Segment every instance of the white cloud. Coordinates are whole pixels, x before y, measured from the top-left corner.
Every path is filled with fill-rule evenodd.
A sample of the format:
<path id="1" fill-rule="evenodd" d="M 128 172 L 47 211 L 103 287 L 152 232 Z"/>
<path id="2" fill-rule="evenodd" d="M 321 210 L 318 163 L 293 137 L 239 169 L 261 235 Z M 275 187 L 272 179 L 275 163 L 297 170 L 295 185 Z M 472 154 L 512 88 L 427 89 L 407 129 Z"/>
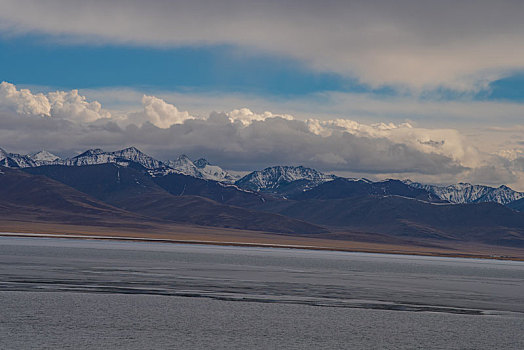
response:
<path id="1" fill-rule="evenodd" d="M 250 94 L 230 93 L 186 93 L 163 91 L 156 91 L 155 96 L 190 111 L 192 115 L 206 116 L 215 111 L 232 111 L 241 106 L 249 106 L 250 113 L 263 116 L 264 112 L 251 112 L 266 110 L 270 105 L 272 110 L 283 111 L 274 115 L 293 116 L 299 119 L 314 119 L 325 120 L 346 119 L 357 120 L 362 124 L 370 125 L 388 121 L 383 124 L 393 123 L 397 125 L 407 122 L 413 125 L 422 124 L 430 128 L 450 128 L 462 130 L 485 128 L 489 132 L 497 131 L 518 132 L 522 134 L 524 127 L 523 123 L 524 104 L 506 101 L 478 101 L 465 98 L 461 100 L 426 100 L 410 96 L 388 97 L 362 93 L 352 93 L 330 92 L 316 93 L 303 96 L 294 96 L 283 99 L 266 98 Z M 81 89 L 81 93 L 92 99 L 100 101 L 108 108 L 129 110 L 130 106 L 136 110 L 144 93 L 135 90 L 116 88 L 104 88 L 95 90 Z"/>
<path id="2" fill-rule="evenodd" d="M 420 127 L 410 122 L 398 122 L 366 123 L 353 119 L 335 118 L 327 119 L 311 118 L 302 120 L 296 116 L 266 112 L 258 113 L 246 108 L 234 109 L 229 112 L 211 113 L 206 117 L 195 117 L 160 98 L 149 96 L 142 97 L 142 109 L 134 112 L 108 112 L 96 101 L 90 101 L 76 91 L 35 94 L 28 90 L 18 90 L 11 84 L 3 83 L 0 101 L 0 146 L 10 151 L 25 153 L 44 148 L 57 153 L 70 153 L 94 147 L 113 149 L 133 145 L 161 159 L 168 159 L 184 153 L 196 158 L 203 156 L 224 167 L 239 170 L 250 170 L 278 164 L 303 165 L 341 173 L 353 173 L 371 177 L 407 177 L 417 180 L 430 180 L 434 182 L 449 182 L 468 181 L 495 184 L 506 183 L 524 187 L 524 143 L 517 130 L 516 139 L 507 147 L 493 146 L 488 153 L 457 129 Z M 35 98 L 49 109 L 35 108 Z M 507 137 L 510 129 L 504 128 L 496 131 Z"/>
<path id="3" fill-rule="evenodd" d="M 78 90 L 49 92 L 47 96 L 41 93 L 33 94 L 29 89 L 22 89 L 18 90 L 15 85 L 3 81 L 0 85 L 0 109 L 14 112 L 18 114 L 51 117 L 83 122 L 91 122 L 103 118 L 110 118 L 111 114 L 107 111 L 102 109 L 101 105 L 98 101 L 88 102 L 85 97 L 78 94 Z"/>
<path id="4" fill-rule="evenodd" d="M 240 109 L 235 109 L 227 113 L 227 115 L 232 122 L 239 122 L 245 126 L 251 125 L 250 124 L 255 121 L 263 121 L 269 118 L 273 118 L 278 116 L 268 111 L 258 114 L 254 112 L 247 108 L 242 108 Z M 289 120 L 294 120 L 293 116 L 286 114 L 279 114 L 278 117 Z"/>
<path id="5" fill-rule="evenodd" d="M 50 116 L 50 109 L 51 109 L 49 101 L 43 94 L 32 94 L 30 90 L 26 89 L 17 90 L 14 85 L 3 81 L 0 85 L 0 109 L 7 110 L 26 115 L 35 115 Z"/>
<path id="6" fill-rule="evenodd" d="M 163 100 L 157 97 L 144 95 L 142 99 L 143 108 L 143 112 L 134 114 L 130 118 L 130 120 L 139 122 L 144 121 L 148 121 L 160 128 L 167 128 L 175 124 L 181 124 L 190 119 L 195 119 L 186 111 L 179 111 L 178 108 L 171 104 L 167 103 Z"/>
<path id="7" fill-rule="evenodd" d="M 508 160 L 511 161 L 516 161 L 520 159 L 524 159 L 524 149 L 504 149 L 497 151 L 496 154 L 503 158 Z"/>
<path id="8" fill-rule="evenodd" d="M 282 2 L 232 0 L 218 1 L 184 1 L 146 0 L 129 2 L 124 0 L 103 1 L 56 0 L 3 0 L 0 4 L 0 28 L 12 34 L 34 31 L 52 34 L 63 40 L 98 43 L 103 42 L 129 43 L 162 46 L 213 45 L 230 44 L 294 57 L 317 69 L 337 72 L 355 76 L 363 82 L 376 86 L 387 84 L 422 90 L 443 86 L 459 90 L 474 90 L 485 87 L 488 82 L 524 67 L 524 23 L 522 19 L 522 2 L 518 0 L 482 0 L 457 3 L 453 0 L 430 1 L 408 0 L 390 1 L 386 0 L 370 1 L 365 0 L 309 2 L 294 0 Z"/>
<path id="9" fill-rule="evenodd" d="M 340 119 L 322 121 L 310 118 L 307 122 L 310 131 L 314 133 L 325 137 L 333 134 L 333 132 L 342 131 L 361 137 L 376 138 L 385 138 L 393 142 L 406 145 L 413 149 L 427 154 L 432 153 L 441 155 L 454 160 L 467 167 L 473 167 L 481 165 L 481 156 L 477 149 L 471 146 L 466 144 L 464 137 L 456 130 L 450 129 L 431 129 L 414 127 L 408 123 L 395 124 L 391 122 L 387 123 L 377 123 L 369 125 L 362 124 L 352 120 Z"/>
<path id="10" fill-rule="evenodd" d="M 96 101 L 90 102 L 86 101 L 86 97 L 79 95 L 77 90 L 72 90 L 68 92 L 60 91 L 48 93 L 48 99 L 51 106 L 50 114 L 54 117 L 66 119 L 77 120 L 83 122 L 91 122 L 103 118 L 110 118 L 111 114 L 107 111 L 102 109 L 102 107 L 100 103 Z"/>

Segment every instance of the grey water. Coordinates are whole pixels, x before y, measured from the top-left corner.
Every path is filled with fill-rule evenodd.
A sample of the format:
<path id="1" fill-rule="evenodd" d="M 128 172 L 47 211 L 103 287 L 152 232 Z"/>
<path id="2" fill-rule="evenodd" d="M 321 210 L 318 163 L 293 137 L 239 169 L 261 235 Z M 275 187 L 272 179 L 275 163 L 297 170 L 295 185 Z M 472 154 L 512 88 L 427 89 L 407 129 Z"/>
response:
<path id="1" fill-rule="evenodd" d="M 286 249 L 89 240 L 0 237 L 0 349 L 322 349 L 524 349 L 524 262 Z"/>

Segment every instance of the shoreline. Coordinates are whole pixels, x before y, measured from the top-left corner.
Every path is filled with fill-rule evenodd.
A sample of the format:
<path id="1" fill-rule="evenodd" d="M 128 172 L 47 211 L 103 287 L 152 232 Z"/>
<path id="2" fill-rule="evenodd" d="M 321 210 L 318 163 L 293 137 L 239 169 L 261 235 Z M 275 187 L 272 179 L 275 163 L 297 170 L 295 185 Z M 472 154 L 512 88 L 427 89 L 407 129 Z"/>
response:
<path id="1" fill-rule="evenodd" d="M 60 234 L 38 233 L 8 232 L 0 232 L 0 237 L 31 238 L 46 238 L 69 239 L 98 240 L 103 240 L 133 242 L 166 243 L 171 244 L 186 244 L 209 245 L 239 247 L 268 248 L 309 250 L 322 251 L 345 252 L 376 254 L 384 254 L 433 257 L 492 260 L 507 261 L 524 261 L 524 258 L 508 256 L 487 255 L 467 253 L 409 252 L 372 249 L 358 248 L 350 248 L 319 246 L 295 244 L 262 243 L 260 242 L 244 242 L 222 241 L 160 238 L 146 237 L 117 236 L 105 235 Z"/>

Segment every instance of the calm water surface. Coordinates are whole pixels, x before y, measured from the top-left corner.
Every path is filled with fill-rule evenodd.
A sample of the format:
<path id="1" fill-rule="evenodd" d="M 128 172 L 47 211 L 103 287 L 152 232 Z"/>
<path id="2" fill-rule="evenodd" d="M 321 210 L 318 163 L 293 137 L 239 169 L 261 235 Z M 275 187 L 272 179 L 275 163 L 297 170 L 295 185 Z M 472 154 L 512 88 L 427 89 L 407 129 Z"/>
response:
<path id="1" fill-rule="evenodd" d="M 118 349 L 209 348 L 236 349 L 257 348 L 314 349 L 347 348 L 400 349 L 524 349 L 524 263 L 503 261 L 278 249 L 83 240 L 0 237 L 0 349 Z"/>

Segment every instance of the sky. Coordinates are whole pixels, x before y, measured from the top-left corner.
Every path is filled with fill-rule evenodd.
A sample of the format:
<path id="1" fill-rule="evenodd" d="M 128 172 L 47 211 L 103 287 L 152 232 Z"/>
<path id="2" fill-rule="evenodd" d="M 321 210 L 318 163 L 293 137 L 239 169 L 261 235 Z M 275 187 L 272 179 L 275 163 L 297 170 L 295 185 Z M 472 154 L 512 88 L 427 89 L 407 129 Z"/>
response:
<path id="1" fill-rule="evenodd" d="M 399 178 L 434 183 L 472 182 L 497 186 L 505 184 L 524 192 L 524 29 L 522 1 L 322 1 L 221 1 L 115 0 L 0 0 L 0 147 L 10 152 L 25 153 L 45 149 L 63 156 L 72 156 L 88 148 L 118 149 L 133 145 L 162 160 L 173 159 L 183 153 L 195 159 L 203 157 L 227 169 L 246 171 L 279 164 L 302 165 L 341 175 L 374 179 Z"/>

